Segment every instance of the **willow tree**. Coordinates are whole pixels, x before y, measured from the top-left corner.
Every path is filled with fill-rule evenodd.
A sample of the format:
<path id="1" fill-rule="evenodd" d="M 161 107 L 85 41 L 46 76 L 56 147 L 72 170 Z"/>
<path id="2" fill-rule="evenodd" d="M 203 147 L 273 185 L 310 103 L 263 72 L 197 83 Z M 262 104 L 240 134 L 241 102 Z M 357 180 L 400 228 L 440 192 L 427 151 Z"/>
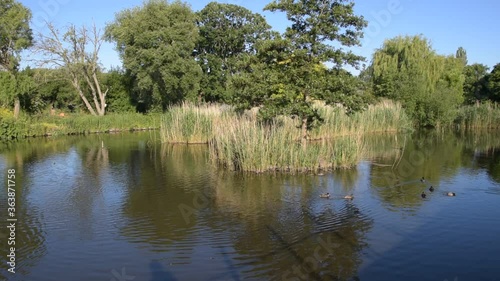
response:
<path id="1" fill-rule="evenodd" d="M 404 37 L 398 37 L 385 41 L 382 47 L 375 52 L 372 62 L 374 95 L 386 97 L 401 101 L 406 109 L 419 125 L 426 126 L 435 126 L 452 121 L 456 108 L 463 100 L 463 60 L 452 56 L 442 56 L 435 53 L 427 39 L 420 36 Z"/>
<path id="2" fill-rule="evenodd" d="M 264 42 L 261 47 L 259 63 L 270 65 L 266 71 L 267 75 L 261 80 L 246 80 L 253 83 L 262 83 L 261 87 L 264 91 L 262 97 L 253 99 L 262 101 L 261 105 L 270 109 L 266 111 L 272 115 L 287 114 L 298 117 L 301 121 L 301 136 L 303 147 L 307 141 L 307 130 L 321 119 L 317 111 L 313 106 L 314 99 L 343 102 L 339 94 L 334 97 L 325 95 L 329 84 L 340 85 L 331 80 L 338 74 L 338 79 L 342 80 L 348 75 L 340 69 L 346 65 L 356 66 L 364 58 L 342 48 L 361 44 L 358 38 L 362 37 L 362 30 L 366 25 L 366 21 L 360 16 L 354 14 L 354 2 L 347 0 L 275 0 L 266 6 L 263 10 L 285 12 L 291 24 L 286 30 L 282 38 L 278 38 Z M 322 66 L 328 63 L 332 66 L 332 70 L 328 71 Z M 250 75 L 254 75 L 255 70 L 250 70 Z M 243 83 L 244 87 L 252 86 L 247 83 Z M 236 83 L 242 85 L 241 80 Z"/>

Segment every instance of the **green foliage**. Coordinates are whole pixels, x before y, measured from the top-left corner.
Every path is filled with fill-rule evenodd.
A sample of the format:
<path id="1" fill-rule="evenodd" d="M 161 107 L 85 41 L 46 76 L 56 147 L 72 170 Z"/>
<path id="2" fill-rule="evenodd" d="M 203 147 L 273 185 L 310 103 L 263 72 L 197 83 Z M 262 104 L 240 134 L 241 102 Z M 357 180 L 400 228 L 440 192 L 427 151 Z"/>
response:
<path id="1" fill-rule="evenodd" d="M 500 102 L 500 63 L 496 64 L 488 77 L 488 82 L 489 98 L 493 101 Z"/>
<path id="2" fill-rule="evenodd" d="M 169 3 L 159 0 L 152 0 L 144 3 L 142 7 L 125 10 L 116 15 L 115 22 L 108 25 L 106 29 L 106 38 L 116 42 L 118 51 L 127 72 L 131 77 L 133 83 L 137 102 L 142 103 L 145 110 L 154 111 L 161 111 L 166 109 L 168 105 L 185 99 L 195 99 L 199 91 L 199 81 L 201 77 L 201 69 L 194 59 L 192 54 L 198 39 L 198 28 L 196 24 L 195 15 L 188 5 L 179 1 Z"/>
<path id="3" fill-rule="evenodd" d="M 242 54 L 251 54 L 255 52 L 254 47 L 255 42 L 270 36 L 270 27 L 262 16 L 238 5 L 211 2 L 205 6 L 202 10 L 197 13 L 197 23 L 199 28 L 200 36 L 196 46 L 196 58 L 203 71 L 203 75 L 201 81 L 201 95 L 205 101 L 216 102 L 228 101 L 227 84 L 228 78 L 238 71 L 237 62 Z"/>
<path id="4" fill-rule="evenodd" d="M 14 98 L 16 96 L 17 92 L 17 81 L 14 75 L 8 72 L 4 71 L 0 71 L 0 105 L 4 107 L 12 106 Z"/>
<path id="5" fill-rule="evenodd" d="M 420 36 L 407 37 L 398 37 L 385 41 L 381 49 L 377 50 L 374 55 L 372 64 L 373 72 L 372 78 L 375 95 L 401 101 L 408 113 L 419 126 L 437 126 L 450 124 L 455 117 L 457 108 L 463 101 L 463 60 L 450 56 L 446 57 L 438 55 L 432 50 L 428 41 Z"/>
<path id="6" fill-rule="evenodd" d="M 467 54 L 466 50 L 462 47 L 459 47 L 456 52 L 455 57 L 461 60 L 464 66 L 466 66 L 468 63 Z"/>
<path id="7" fill-rule="evenodd" d="M 5 118 L 0 115 L 0 123 L 1 129 L 6 139 L 18 139 L 28 137 L 43 136 L 52 135 L 50 136 L 64 135 L 85 134 L 111 132 L 140 130 L 147 129 L 158 129 L 160 122 L 160 115 L 146 115 L 135 113 L 127 113 L 115 114 L 111 113 L 104 116 L 97 116 L 86 114 L 81 115 L 51 116 L 46 115 L 40 116 L 26 116 L 17 120 L 10 116 Z"/>
<path id="8" fill-rule="evenodd" d="M 103 73 L 103 85 L 108 89 L 107 98 L 107 108 L 108 112 L 120 113 L 129 112 L 135 112 L 136 110 L 131 99 L 131 84 L 130 77 L 127 76 L 123 70 L 114 69 L 107 73 Z"/>
<path id="9" fill-rule="evenodd" d="M 478 100 L 482 100 L 487 99 L 489 95 L 488 90 L 487 75 L 488 77 L 488 66 L 481 64 L 474 64 L 465 66 L 464 71 L 464 83 L 463 88 L 465 101 L 468 105 L 474 103 Z"/>
<path id="10" fill-rule="evenodd" d="M 31 11 L 20 3 L 14 0 L 0 0 L 0 71 L 4 69 L 9 71 L 13 71 L 17 68 L 19 60 L 19 52 L 31 46 L 32 42 L 32 32 L 29 26 L 29 23 L 31 19 Z"/>
<path id="11" fill-rule="evenodd" d="M 232 88 L 238 94 L 233 101 L 239 108 L 247 108 L 255 106 L 261 106 L 260 116 L 268 120 L 281 114 L 296 116 L 303 122 L 301 123 L 303 146 L 307 137 L 307 130 L 322 122 L 321 117 L 313 106 L 313 100 L 320 99 L 330 102 L 336 102 L 347 103 L 349 109 L 359 109 L 360 99 L 354 96 L 354 84 L 356 79 L 340 68 L 346 64 L 355 66 L 362 58 L 344 50 L 333 46 L 332 42 L 345 46 L 359 45 L 359 38 L 362 34 L 361 29 L 367 25 L 362 17 L 354 15 L 353 8 L 354 4 L 349 1 L 340 0 L 316 1 L 287 1 L 283 0 L 272 2 L 266 6 L 264 10 L 286 12 L 288 19 L 293 23 L 287 29 L 282 39 L 278 37 L 256 43 L 257 56 L 248 56 L 242 60 L 242 69 L 247 70 L 231 81 Z M 332 63 L 335 67 L 330 70 L 323 65 L 328 62 Z"/>
<path id="12" fill-rule="evenodd" d="M 21 131 L 12 112 L 5 108 L 1 107 L 0 108 L 0 141 L 7 141 L 15 139 L 19 136 Z"/>

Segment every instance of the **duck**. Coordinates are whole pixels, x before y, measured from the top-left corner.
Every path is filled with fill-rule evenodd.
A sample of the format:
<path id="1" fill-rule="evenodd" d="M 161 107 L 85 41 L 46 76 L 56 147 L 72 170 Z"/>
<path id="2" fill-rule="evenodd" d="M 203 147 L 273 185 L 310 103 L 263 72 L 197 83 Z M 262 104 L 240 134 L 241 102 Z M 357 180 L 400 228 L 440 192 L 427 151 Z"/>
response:
<path id="1" fill-rule="evenodd" d="M 320 198 L 330 198 L 330 194 L 328 192 L 326 193 L 320 194 Z"/>
<path id="2" fill-rule="evenodd" d="M 349 195 L 344 196 L 344 200 L 345 199 L 351 200 L 354 199 L 354 196 L 351 194 Z"/>
<path id="3" fill-rule="evenodd" d="M 422 192 L 421 195 L 422 198 L 426 198 L 427 194 L 426 196 L 425 192 Z"/>
<path id="4" fill-rule="evenodd" d="M 452 192 L 447 192 L 446 195 L 451 197 L 456 196 L 456 193 Z"/>
<path id="5" fill-rule="evenodd" d="M 429 191 L 432 192 L 435 190 L 433 186 L 430 186 Z"/>
<path id="6" fill-rule="evenodd" d="M 423 177 L 419 180 L 423 183 L 427 182 L 426 181 L 424 177 Z"/>

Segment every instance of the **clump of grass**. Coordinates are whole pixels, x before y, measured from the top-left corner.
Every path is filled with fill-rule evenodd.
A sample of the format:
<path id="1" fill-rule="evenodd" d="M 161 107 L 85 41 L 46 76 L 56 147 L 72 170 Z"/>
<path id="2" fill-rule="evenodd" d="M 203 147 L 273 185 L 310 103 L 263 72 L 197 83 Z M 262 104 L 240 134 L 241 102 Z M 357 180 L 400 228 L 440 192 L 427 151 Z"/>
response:
<path id="1" fill-rule="evenodd" d="M 458 117 L 456 118 L 455 123 L 458 128 L 463 129 L 469 130 L 476 129 L 495 129 L 500 128 L 500 106 L 495 103 L 486 102 L 484 103 L 478 103 L 474 105 L 466 106 L 459 109 Z"/>
<path id="2" fill-rule="evenodd" d="M 310 143 L 304 147 L 297 140 L 297 130 L 288 126 L 276 123 L 268 124 L 263 124 L 253 120 L 231 117 L 217 120 L 218 125 L 214 127 L 214 138 L 209 145 L 210 157 L 213 162 L 235 171 L 244 171 L 260 173 L 270 171 L 292 172 L 290 173 L 328 170 L 338 168 L 347 168 L 356 164 L 361 156 L 361 139 L 356 137 L 340 139 L 330 142 L 320 142 Z"/>
<path id="3" fill-rule="evenodd" d="M 184 103 L 179 106 L 173 106 L 169 108 L 167 112 L 163 115 L 161 123 L 161 132 L 160 134 L 162 142 L 167 143 L 208 143 L 213 137 L 213 121 L 223 115 L 231 114 L 232 110 L 227 106 L 216 104 L 206 104 L 198 106 L 191 103 Z"/>
<path id="4" fill-rule="evenodd" d="M 347 115 L 343 107 L 337 106 L 331 106 L 318 103 L 315 105 L 321 115 L 324 119 L 324 123 L 310 133 L 313 139 L 322 139 L 348 135 L 355 135 L 368 133 L 385 132 L 396 132 L 404 130 L 411 130 L 412 126 L 411 119 L 407 116 L 402 107 L 399 103 L 388 100 L 384 100 L 376 104 L 370 106 L 366 110 L 355 113 L 351 115 Z"/>

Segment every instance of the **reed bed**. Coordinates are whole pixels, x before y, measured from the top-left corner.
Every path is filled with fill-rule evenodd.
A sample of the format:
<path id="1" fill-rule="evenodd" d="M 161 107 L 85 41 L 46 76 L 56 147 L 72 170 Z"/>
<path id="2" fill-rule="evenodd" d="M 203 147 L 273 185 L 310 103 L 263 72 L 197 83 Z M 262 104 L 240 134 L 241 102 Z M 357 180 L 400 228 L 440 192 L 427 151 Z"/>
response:
<path id="1" fill-rule="evenodd" d="M 466 106 L 459 109 L 458 116 L 455 121 L 456 127 L 460 129 L 470 130 L 483 129 L 496 129 L 500 128 L 500 106 L 495 103 L 486 102 L 484 103 L 478 103 L 474 105 Z"/>
<path id="2" fill-rule="evenodd" d="M 378 105 L 370 106 L 366 111 L 349 116 L 342 108 L 316 104 L 317 108 L 325 119 L 325 123 L 310 133 L 310 139 L 319 141 L 309 142 L 304 148 L 300 143 L 300 132 L 297 119 L 281 116 L 277 118 L 271 123 L 262 123 L 257 119 L 256 110 L 248 111 L 243 114 L 238 114 L 229 106 L 210 104 L 198 106 L 188 103 L 172 107 L 168 111 L 162 118 L 161 130 L 160 134 L 163 143 L 204 143 L 209 144 L 209 154 L 212 162 L 234 171 L 247 171 L 260 173 L 268 171 L 301 172 L 326 170 L 351 167 L 357 163 L 360 158 L 363 147 L 362 135 L 369 132 L 391 132 L 411 128 L 411 123 L 399 104 L 388 101 L 384 101 Z"/>
<path id="3" fill-rule="evenodd" d="M 209 143 L 210 159 L 214 163 L 235 171 L 243 171 L 259 173 L 273 171 L 296 173 L 301 172 L 315 172 L 340 168 L 348 168 L 356 165 L 361 155 L 362 143 L 361 138 L 357 137 L 338 138 L 333 141 L 329 141 L 310 143 L 304 147 L 297 140 L 297 130 L 290 130 L 290 127 L 277 124 L 264 124 L 251 120 L 231 117 L 219 119 L 214 127 L 214 139 Z"/>
<path id="4" fill-rule="evenodd" d="M 382 132 L 396 132 L 406 130 L 412 130 L 412 122 L 399 103 L 388 100 L 384 100 L 376 104 L 370 105 L 366 110 L 355 113 L 350 116 L 346 114 L 344 108 L 337 106 L 328 106 L 318 103 L 315 105 L 321 115 L 324 119 L 324 123 L 316 129 L 312 130 L 311 135 L 312 139 L 326 139 L 340 136 Z"/>
<path id="5" fill-rule="evenodd" d="M 163 115 L 160 130 L 161 141 L 164 143 L 186 143 L 195 144 L 208 143 L 213 137 L 213 126 L 214 120 L 226 115 L 234 115 L 234 112 L 231 107 L 225 105 L 215 104 L 206 104 L 198 106 L 187 102 L 177 106 L 173 106 L 169 108 L 167 112 Z"/>

